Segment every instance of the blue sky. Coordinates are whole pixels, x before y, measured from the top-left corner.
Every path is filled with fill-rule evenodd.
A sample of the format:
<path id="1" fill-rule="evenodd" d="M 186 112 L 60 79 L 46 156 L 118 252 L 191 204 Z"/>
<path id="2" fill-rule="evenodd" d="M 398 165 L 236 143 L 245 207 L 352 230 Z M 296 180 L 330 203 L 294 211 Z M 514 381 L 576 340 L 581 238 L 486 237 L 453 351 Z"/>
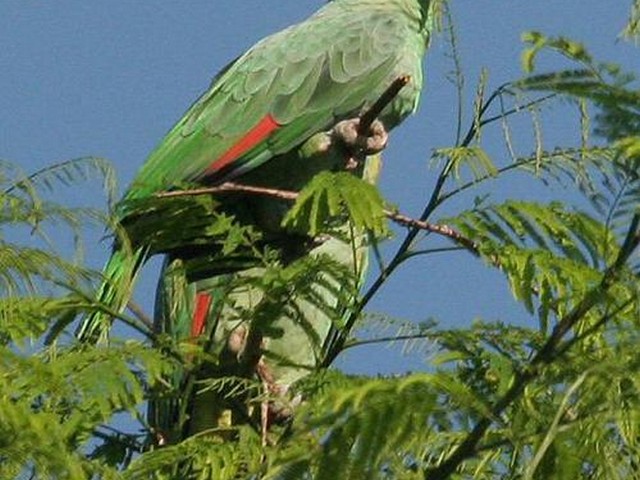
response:
<path id="1" fill-rule="evenodd" d="M 70 158 L 92 155 L 108 158 L 116 167 L 122 191 L 156 143 L 209 84 L 215 72 L 262 37 L 306 17 L 322 3 L 318 0 L 192 0 L 185 2 L 138 0 L 58 0 L 54 2 L 2 0 L 0 10 L 0 158 L 14 162 L 27 172 Z M 490 89 L 520 76 L 521 32 L 536 29 L 548 34 L 562 34 L 583 42 L 597 58 L 621 63 L 630 71 L 639 70 L 638 48 L 616 39 L 628 15 L 630 1 L 574 0 L 456 0 L 452 2 L 459 50 L 465 77 L 466 123 L 476 83 L 482 69 L 487 69 Z M 435 316 L 444 327 L 468 325 L 475 317 L 524 324 L 533 321 L 511 299 L 508 287 L 500 275 L 467 254 L 459 253 L 414 260 L 389 281 L 367 310 L 418 321 Z M 457 103 L 454 87 L 446 79 L 452 69 L 448 44 L 439 37 L 426 60 L 426 88 L 419 113 L 393 132 L 381 185 L 384 196 L 409 215 L 418 215 L 429 193 L 436 171 L 428 168 L 428 157 L 434 148 L 449 146 L 454 141 Z M 381 347 L 353 349 L 339 363 L 350 371 L 383 372 L 425 369 L 429 359 L 420 353 L 402 357 L 398 348 Z M 576 142 L 573 110 L 566 105 L 556 105 L 543 111 L 545 148 Z M 489 186 L 488 192 L 498 199 L 511 197 L 564 198 L 558 190 L 542 190 L 530 179 L 517 178 Z M 104 205 L 95 185 L 56 190 L 58 200 L 74 204 Z M 101 231 L 89 231 L 86 252 L 88 263 L 99 268 L 108 255 L 109 243 L 100 239 Z M 151 311 L 157 260 L 146 271 L 136 295 L 139 302 Z M 531 153 L 531 121 L 525 117 L 514 122 L 516 147 L 521 154 Z M 486 133 L 484 146 L 499 161 L 504 161 L 504 150 L 498 125 Z M 473 194 L 443 209 L 442 216 L 472 206 Z M 551 58 L 540 65 L 549 69 L 560 64 Z M 384 252 L 391 253 L 399 238 L 389 241 Z M 68 237 L 59 237 L 59 243 L 69 242 Z"/>

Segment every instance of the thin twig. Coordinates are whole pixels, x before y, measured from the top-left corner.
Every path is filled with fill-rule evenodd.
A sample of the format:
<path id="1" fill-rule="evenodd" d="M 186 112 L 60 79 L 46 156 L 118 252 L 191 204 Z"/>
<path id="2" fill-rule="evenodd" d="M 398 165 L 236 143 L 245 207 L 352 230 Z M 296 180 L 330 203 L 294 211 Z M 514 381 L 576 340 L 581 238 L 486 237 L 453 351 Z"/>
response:
<path id="1" fill-rule="evenodd" d="M 393 336 L 382 337 L 378 337 L 370 339 L 360 340 L 356 340 L 348 342 L 344 345 L 343 350 L 350 348 L 358 347 L 366 345 L 376 344 L 383 343 L 388 343 L 396 341 L 405 341 L 421 339 L 434 339 L 439 335 L 432 333 L 419 333 L 417 334 L 412 334 Z"/>
<path id="2" fill-rule="evenodd" d="M 140 318 L 129 317 L 123 313 L 116 312 L 103 303 L 97 302 L 93 297 L 74 285 L 64 282 L 56 282 L 56 284 L 65 288 L 69 291 L 75 294 L 86 303 L 76 305 L 78 309 L 94 310 L 107 315 L 116 320 L 118 320 L 130 327 L 154 343 L 157 343 L 157 338 L 153 328 L 149 328 L 149 325 Z M 49 338 L 45 340 L 45 344 L 48 344 L 54 340 L 54 338 Z M 63 326 L 66 328 L 68 323 Z"/>
<path id="3" fill-rule="evenodd" d="M 518 105 L 510 109 L 493 116 L 487 118 L 483 120 L 479 123 L 479 127 L 485 126 L 496 121 L 504 119 L 504 118 L 521 112 L 531 107 L 536 106 L 559 95 L 556 93 L 552 93 L 530 101 L 522 105 Z"/>
<path id="4" fill-rule="evenodd" d="M 450 246 L 452 247 L 447 247 L 427 248 L 419 250 L 413 250 L 406 253 L 405 258 L 410 258 L 425 255 L 430 255 L 436 253 L 456 252 L 463 251 L 467 251 L 467 249 L 459 246 Z"/>
<path id="5" fill-rule="evenodd" d="M 393 212 L 388 210 L 384 210 L 385 216 L 391 220 L 401 225 L 415 228 L 431 232 L 448 238 L 476 255 L 479 255 L 478 246 L 474 241 L 466 237 L 451 227 L 445 224 L 434 224 L 421 220 L 417 220 L 397 212 Z"/>
<path id="6" fill-rule="evenodd" d="M 385 267 L 384 259 L 381 252 L 377 241 L 374 235 L 368 233 L 368 239 L 372 249 L 374 258 L 378 266 L 380 272 L 384 271 Z"/>
<path id="7" fill-rule="evenodd" d="M 152 319 L 146 315 L 144 311 L 137 303 L 130 299 L 127 304 L 127 308 L 133 313 L 135 317 L 143 323 L 150 331 L 154 331 L 154 323 Z"/>
<path id="8" fill-rule="evenodd" d="M 453 79 L 451 79 L 450 73 L 447 77 L 455 87 L 457 96 L 456 127 L 455 143 L 459 144 L 462 130 L 463 116 L 464 89 L 465 79 L 461 63 L 461 58 L 458 50 L 456 33 L 451 11 L 447 2 L 443 2 L 444 14 L 446 18 L 446 24 L 447 38 L 449 42 L 451 50 L 450 58 L 453 60 Z"/>
<path id="9" fill-rule="evenodd" d="M 231 182 L 226 182 L 216 186 L 185 190 L 179 190 L 157 193 L 155 197 L 162 198 L 167 198 L 185 196 L 193 196 L 214 194 L 227 193 L 245 193 L 268 196 L 285 200 L 290 200 L 295 201 L 298 197 L 298 192 L 263 187 L 259 187 Z"/>

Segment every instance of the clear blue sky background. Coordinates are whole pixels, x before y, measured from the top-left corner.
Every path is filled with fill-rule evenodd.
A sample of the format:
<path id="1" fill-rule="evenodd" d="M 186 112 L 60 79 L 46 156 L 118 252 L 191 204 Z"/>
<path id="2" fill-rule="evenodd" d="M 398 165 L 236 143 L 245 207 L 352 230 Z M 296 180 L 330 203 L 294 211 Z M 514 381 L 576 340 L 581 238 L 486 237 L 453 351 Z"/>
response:
<path id="1" fill-rule="evenodd" d="M 88 155 L 107 157 L 116 167 L 122 191 L 156 143 L 207 86 L 214 73 L 260 38 L 304 18 L 323 3 L 319 0 L 191 0 L 187 2 L 139 0 L 58 0 L 54 2 L 0 0 L 0 158 L 12 161 L 28 172 L 62 160 Z M 585 43 L 598 58 L 622 63 L 628 70 L 638 71 L 638 49 L 615 39 L 626 21 L 630 0 L 453 0 L 453 8 L 461 60 L 466 78 L 466 126 L 476 81 L 483 67 L 489 71 L 489 90 L 520 75 L 521 32 L 537 29 L 549 34 L 561 33 Z M 392 278 L 367 310 L 418 321 L 435 316 L 444 327 L 468 325 L 475 317 L 524 324 L 534 321 L 512 301 L 507 285 L 500 275 L 467 254 L 458 253 L 415 260 Z M 426 62 L 426 89 L 419 113 L 393 133 L 381 186 L 384 195 L 409 215 L 419 214 L 437 173 L 427 165 L 431 150 L 453 144 L 457 103 L 454 88 L 446 79 L 452 68 L 448 45 L 441 38 L 436 40 Z M 340 365 L 357 372 L 397 372 L 428 367 L 428 356 L 415 352 L 409 357 L 401 355 L 398 347 L 356 348 L 341 358 Z M 546 108 L 545 148 L 575 142 L 575 122 L 567 120 L 567 106 Z M 496 198 L 559 195 L 559 190 L 532 189 L 532 179 L 517 178 L 508 182 L 497 182 L 490 187 Z M 57 189 L 58 200 L 70 203 L 104 205 L 96 186 Z M 89 231 L 86 253 L 88 262 L 98 269 L 108 256 L 109 242 L 99 241 L 100 231 Z M 137 292 L 137 300 L 150 312 L 158 261 L 151 263 Z M 530 119 L 514 122 L 516 146 L 520 154 L 532 152 Z M 486 135 L 486 148 L 499 159 L 504 153 L 498 124 Z M 442 211 L 447 215 L 472 205 L 472 194 Z M 71 241 L 67 236 L 53 237 L 62 244 Z M 560 64 L 552 60 L 540 66 L 552 67 Z M 398 238 L 385 251 L 390 254 Z"/>

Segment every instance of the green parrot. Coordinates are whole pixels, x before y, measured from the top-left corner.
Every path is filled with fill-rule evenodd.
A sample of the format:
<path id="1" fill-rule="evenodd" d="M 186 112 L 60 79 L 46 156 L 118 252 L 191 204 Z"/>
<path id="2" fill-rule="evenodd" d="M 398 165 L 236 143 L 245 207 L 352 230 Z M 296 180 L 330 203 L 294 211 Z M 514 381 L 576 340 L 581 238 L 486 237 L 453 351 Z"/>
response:
<path id="1" fill-rule="evenodd" d="M 264 39 L 224 71 L 176 128 L 190 127 L 189 117 L 211 107 L 211 118 L 231 118 L 223 113 L 228 108 L 239 109 L 244 100 L 252 128 L 227 149 L 219 148 L 208 171 L 193 180 L 208 184 L 234 179 L 244 184 L 287 190 L 300 190 L 317 172 L 344 168 L 351 147 L 356 141 L 357 116 L 378 99 L 396 78 L 407 75 L 412 79 L 373 125 L 364 151 L 374 154 L 386 144 L 386 130 L 394 127 L 416 108 L 422 83 L 422 61 L 434 23 L 433 5 L 426 1 L 335 0 L 304 22 Z M 260 379 L 271 398 L 282 397 L 280 402 L 269 402 L 267 417 L 286 417 L 296 399 L 289 394 L 289 387 L 318 366 L 342 309 L 346 308 L 331 290 L 315 284 L 314 290 L 335 312 L 328 312 L 302 295 L 293 301 L 293 309 L 282 308 L 282 313 L 269 327 L 279 333 L 251 335 L 257 328 L 241 315 L 258 308 L 264 300 L 264 292 L 249 287 L 241 280 L 265 274 L 259 266 L 227 275 L 216 265 L 209 264 L 206 249 L 203 256 L 191 251 L 187 262 L 183 250 L 170 253 L 161 274 L 156 301 L 156 331 L 183 341 L 204 336 L 216 361 L 195 373 L 196 381 L 218 377 L 252 375 Z M 358 291 L 366 270 L 367 248 L 365 232 L 354 230 L 346 219 L 339 232 L 315 243 L 304 242 L 280 225 L 290 203 L 273 198 L 253 195 L 229 197 L 235 215 L 250 213 L 251 223 L 275 236 L 289 263 L 306 256 L 328 255 L 352 273 L 350 291 Z M 150 404 L 149 421 L 162 445 L 211 428 L 220 428 L 222 416 L 229 412 L 229 401 L 222 401 L 223 392 L 212 391 L 196 394 L 194 385 L 181 399 L 172 398 Z M 372 155 L 351 172 L 374 184 L 380 171 L 380 155 Z M 233 83 L 239 90 L 234 104 L 229 97 L 232 90 L 220 82 Z M 186 377 L 178 373 L 172 382 L 186 385 Z M 285 81 L 277 95 L 272 96 L 277 80 Z M 226 91 L 222 106 L 212 100 Z M 215 124 L 220 132 L 227 124 Z"/>
<path id="2" fill-rule="evenodd" d="M 416 109 L 422 85 L 422 58 L 428 44 L 434 21 L 433 0 L 334 0 L 323 7 L 308 19 L 263 39 L 225 68 L 214 80 L 211 86 L 192 106 L 151 154 L 135 178 L 116 210 L 125 234 L 114 242 L 112 254 L 104 269 L 104 282 L 98 293 L 99 303 L 109 306 L 109 311 L 89 315 L 75 333 L 80 340 L 93 342 L 107 339 L 112 318 L 126 307 L 138 271 L 148 256 L 159 251 L 150 247 L 147 239 L 149 232 L 168 232 L 167 225 L 187 227 L 191 220 L 197 225 L 199 218 L 182 218 L 180 223 L 166 222 L 162 215 L 149 215 L 140 204 L 162 192 L 198 185 L 213 185 L 239 178 L 245 183 L 258 179 L 261 185 L 283 188 L 303 183 L 318 168 L 311 162 L 291 162 L 286 155 L 298 149 L 317 133 L 330 131 L 341 121 L 354 119 L 377 99 L 396 78 L 407 74 L 411 80 L 378 117 L 388 132 Z"/>
<path id="3" fill-rule="evenodd" d="M 126 308 L 139 269 L 151 254 L 168 253 L 158 298 L 160 329 L 185 338 L 206 332 L 211 315 L 226 316 L 227 309 L 215 304 L 221 295 L 231 295 L 237 304 L 253 303 L 256 292 L 240 294 L 220 288 L 233 282 L 234 275 L 254 275 L 251 264 L 235 258 L 227 264 L 206 265 L 210 247 L 205 238 L 221 212 L 243 219 L 265 233 L 266 243 L 282 245 L 292 261 L 307 254 L 332 256 L 361 275 L 364 270 L 365 246 L 363 232 L 351 232 L 348 239 L 339 234 L 309 246 L 309 239 L 279 227 L 290 204 L 279 199 L 233 194 L 212 198 L 181 197 L 160 205 L 158 194 L 232 182 L 284 190 L 299 190 L 321 170 L 343 170 L 357 151 L 375 155 L 386 145 L 387 133 L 416 109 L 422 87 L 422 62 L 434 25 L 434 0 L 333 0 L 304 21 L 265 38 L 224 68 L 214 79 L 209 89 L 197 100 L 150 155 L 116 208 L 119 227 L 111 256 L 104 269 L 104 281 L 98 292 L 99 303 L 108 307 L 83 319 L 76 333 L 80 342 L 106 341 L 112 319 Z M 321 314 L 303 351 L 294 359 L 285 346 L 291 338 L 310 335 L 295 329 L 269 346 L 274 354 L 290 358 L 292 364 L 313 367 L 316 353 L 330 329 L 331 319 Z M 411 79 L 382 111 L 368 132 L 359 132 L 359 117 L 401 76 Z M 302 368 L 287 368 L 284 362 L 271 362 L 260 377 L 270 387 L 286 386 L 302 376 Z M 235 327 L 232 320 L 218 333 L 232 352 L 246 351 L 252 333 Z M 374 180 L 380 165 L 373 160 L 350 169 L 370 182 Z M 191 267 L 206 264 L 203 272 Z M 262 369 L 259 358 L 251 365 Z M 282 320 L 288 327 L 296 322 Z"/>

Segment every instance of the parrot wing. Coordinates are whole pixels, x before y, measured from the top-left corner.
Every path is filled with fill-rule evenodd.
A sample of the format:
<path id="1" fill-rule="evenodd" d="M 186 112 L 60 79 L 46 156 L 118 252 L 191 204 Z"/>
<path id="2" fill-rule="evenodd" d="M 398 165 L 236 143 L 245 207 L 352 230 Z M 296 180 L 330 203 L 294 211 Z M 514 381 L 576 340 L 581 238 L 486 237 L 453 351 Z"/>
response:
<path id="1" fill-rule="evenodd" d="M 124 199 L 138 198 L 187 182 L 217 183 L 234 178 L 259 166 L 274 156 L 290 151 L 318 131 L 330 129 L 336 121 L 358 113 L 366 105 L 375 101 L 390 82 L 393 71 L 402 54 L 409 33 L 406 20 L 374 12 L 343 12 L 339 15 L 324 15 L 322 10 L 307 21 L 284 30 L 261 41 L 217 76 L 209 90 L 196 102 L 151 155 Z"/>

